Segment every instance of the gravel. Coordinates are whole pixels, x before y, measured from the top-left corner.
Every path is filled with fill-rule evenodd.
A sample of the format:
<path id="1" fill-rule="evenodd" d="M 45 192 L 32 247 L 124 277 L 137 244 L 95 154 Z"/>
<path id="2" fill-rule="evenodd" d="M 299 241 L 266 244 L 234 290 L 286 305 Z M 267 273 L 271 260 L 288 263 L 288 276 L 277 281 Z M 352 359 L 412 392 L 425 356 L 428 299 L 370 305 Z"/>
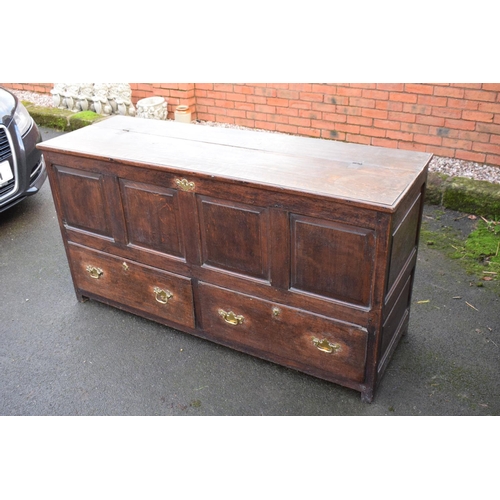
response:
<path id="1" fill-rule="evenodd" d="M 434 156 L 429 166 L 429 171 L 432 171 L 455 177 L 462 177 L 490 182 L 500 184 L 500 167 L 445 157 Z M 53 107 L 53 100 L 51 95 L 23 91 L 11 90 L 21 100 L 28 101 L 38 106 L 49 107 Z M 212 126 L 218 126 L 228 128 L 238 128 L 242 129 L 247 128 L 228 124 L 221 124 L 213 122 L 202 122 L 202 124 Z"/>

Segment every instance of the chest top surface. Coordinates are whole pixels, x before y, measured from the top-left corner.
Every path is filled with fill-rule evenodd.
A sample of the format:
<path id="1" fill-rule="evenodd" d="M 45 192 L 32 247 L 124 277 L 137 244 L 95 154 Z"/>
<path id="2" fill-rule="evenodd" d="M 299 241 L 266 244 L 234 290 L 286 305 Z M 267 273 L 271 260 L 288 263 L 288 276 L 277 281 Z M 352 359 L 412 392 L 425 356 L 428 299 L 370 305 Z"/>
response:
<path id="1" fill-rule="evenodd" d="M 89 126 L 38 144 L 41 150 L 60 152 L 91 158 L 111 159 L 142 167 L 162 169 L 171 168 L 189 174 L 198 174 L 293 191 L 375 205 L 392 211 L 401 197 L 427 168 L 432 154 L 345 143 L 336 141 L 249 130 L 243 130 L 121 116 L 114 116 Z"/>

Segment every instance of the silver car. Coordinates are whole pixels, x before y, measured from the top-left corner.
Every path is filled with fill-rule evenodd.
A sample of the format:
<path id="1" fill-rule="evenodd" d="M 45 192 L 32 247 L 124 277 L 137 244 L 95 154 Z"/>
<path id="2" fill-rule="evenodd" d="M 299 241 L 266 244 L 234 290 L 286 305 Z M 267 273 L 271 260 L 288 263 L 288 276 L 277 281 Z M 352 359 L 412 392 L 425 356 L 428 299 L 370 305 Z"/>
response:
<path id="1" fill-rule="evenodd" d="M 41 142 L 41 135 L 39 129 L 26 109 L 16 96 L 0 87 L 0 212 L 4 211 L 29 196 L 36 194 L 46 180 L 47 174 L 42 154 L 36 147 L 37 143 Z"/>

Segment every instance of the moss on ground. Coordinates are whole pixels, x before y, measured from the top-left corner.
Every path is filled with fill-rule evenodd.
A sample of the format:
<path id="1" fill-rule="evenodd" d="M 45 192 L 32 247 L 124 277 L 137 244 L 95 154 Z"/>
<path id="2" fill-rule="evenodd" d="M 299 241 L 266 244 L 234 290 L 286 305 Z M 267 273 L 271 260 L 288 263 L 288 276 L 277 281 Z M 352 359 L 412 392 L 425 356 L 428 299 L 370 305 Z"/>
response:
<path id="1" fill-rule="evenodd" d="M 426 245 L 442 252 L 450 258 L 458 260 L 465 268 L 468 274 L 473 275 L 476 286 L 483 286 L 488 282 L 500 295 L 500 222 L 480 218 L 475 229 L 465 239 L 460 237 L 458 233 L 449 227 L 442 228 L 438 231 L 429 230 L 427 224 L 423 222 L 420 240 L 421 244 Z"/>
<path id="2" fill-rule="evenodd" d="M 62 131 L 71 131 L 91 124 L 102 119 L 104 117 L 92 111 L 84 111 L 76 113 L 66 109 L 39 107 L 32 104 L 24 100 L 23 103 L 38 126 L 42 126 Z"/>

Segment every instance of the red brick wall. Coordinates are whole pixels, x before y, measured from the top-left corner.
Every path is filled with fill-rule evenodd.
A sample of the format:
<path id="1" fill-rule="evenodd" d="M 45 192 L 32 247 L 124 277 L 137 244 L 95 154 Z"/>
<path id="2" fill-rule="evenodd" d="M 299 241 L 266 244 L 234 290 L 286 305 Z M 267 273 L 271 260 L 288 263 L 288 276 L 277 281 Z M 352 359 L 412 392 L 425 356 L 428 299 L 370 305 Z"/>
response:
<path id="1" fill-rule="evenodd" d="M 177 104 L 187 104 L 191 107 L 193 119 L 220 122 L 287 133 L 373 145 L 430 152 L 439 155 L 500 166 L 500 83 L 446 84 L 415 84 L 411 83 L 379 84 L 367 84 L 261 83 L 242 84 L 190 83 L 173 84 L 153 83 L 131 83 L 134 103 L 143 98 L 154 95 L 164 96 L 168 103 L 168 118 L 172 118 Z M 22 90 L 33 90 L 37 92 L 49 92 L 53 84 L 0 84 Z"/>

